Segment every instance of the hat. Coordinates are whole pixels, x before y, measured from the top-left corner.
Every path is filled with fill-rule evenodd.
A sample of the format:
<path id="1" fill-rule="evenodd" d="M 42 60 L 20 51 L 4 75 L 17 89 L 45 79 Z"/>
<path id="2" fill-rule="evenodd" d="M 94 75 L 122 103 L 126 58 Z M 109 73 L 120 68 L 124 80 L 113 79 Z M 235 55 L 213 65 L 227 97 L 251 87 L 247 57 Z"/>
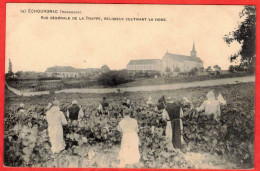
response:
<path id="1" fill-rule="evenodd" d="M 72 104 L 77 104 L 77 102 L 78 101 L 74 100 L 73 99 Z"/>
<path id="2" fill-rule="evenodd" d="M 160 104 L 156 104 L 158 105 L 156 106 L 158 110 L 161 110 L 165 108 L 164 104 L 162 103 L 158 103 Z"/>
<path id="3" fill-rule="evenodd" d="M 126 115 L 130 115 L 131 114 L 131 110 L 127 108 L 123 109 L 123 114 Z"/>
<path id="4" fill-rule="evenodd" d="M 215 99 L 215 96 L 213 91 L 212 90 L 208 92 L 207 95 L 206 95 L 208 99 Z"/>
<path id="5" fill-rule="evenodd" d="M 54 100 L 53 102 L 53 106 L 59 106 L 60 104 L 61 103 L 57 100 Z"/>
<path id="6" fill-rule="evenodd" d="M 158 103 L 166 102 L 165 101 L 165 96 L 163 95 L 158 101 Z"/>
<path id="7" fill-rule="evenodd" d="M 25 106 L 22 102 L 20 105 L 21 109 L 22 108 Z"/>

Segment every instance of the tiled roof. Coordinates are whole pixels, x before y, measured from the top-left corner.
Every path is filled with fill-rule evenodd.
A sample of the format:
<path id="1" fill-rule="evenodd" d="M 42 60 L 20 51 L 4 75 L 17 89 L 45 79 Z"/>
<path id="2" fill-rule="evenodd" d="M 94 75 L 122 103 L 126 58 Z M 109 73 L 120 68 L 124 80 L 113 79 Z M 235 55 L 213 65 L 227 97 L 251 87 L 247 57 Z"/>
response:
<path id="1" fill-rule="evenodd" d="M 141 65 L 156 64 L 161 64 L 161 60 L 159 59 L 143 59 L 141 60 L 132 60 L 127 64 L 130 65 Z"/>
<path id="2" fill-rule="evenodd" d="M 55 67 L 50 67 L 46 69 L 46 72 L 82 72 L 93 71 L 97 71 L 101 69 L 96 68 L 89 68 L 83 69 L 79 69 L 69 66 L 53 66 Z"/>
<path id="3" fill-rule="evenodd" d="M 202 60 L 198 57 L 194 57 L 183 55 L 176 54 L 166 53 L 163 58 L 166 57 L 172 58 L 176 60 L 183 61 L 191 61 L 202 62 Z"/>

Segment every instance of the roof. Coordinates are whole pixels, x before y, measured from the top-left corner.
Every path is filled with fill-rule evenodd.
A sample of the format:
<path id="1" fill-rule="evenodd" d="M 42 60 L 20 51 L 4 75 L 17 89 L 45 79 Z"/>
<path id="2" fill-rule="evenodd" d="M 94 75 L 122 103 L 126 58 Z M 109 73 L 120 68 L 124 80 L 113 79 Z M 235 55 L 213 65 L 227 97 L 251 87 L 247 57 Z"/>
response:
<path id="1" fill-rule="evenodd" d="M 164 56 L 163 58 L 166 57 L 181 61 L 191 61 L 202 62 L 202 61 L 199 57 L 185 56 L 187 55 L 172 54 L 167 52 Z"/>
<path id="2" fill-rule="evenodd" d="M 104 69 L 108 69 L 110 68 L 106 65 L 104 65 L 100 68 Z"/>
<path id="3" fill-rule="evenodd" d="M 69 66 L 53 66 L 55 67 L 50 67 L 46 69 L 46 72 L 83 72 L 92 71 L 96 71 L 100 69 L 96 68 L 93 68 L 79 69 Z"/>
<path id="4" fill-rule="evenodd" d="M 156 64 L 161 64 L 161 60 L 159 59 L 143 59 L 141 60 L 132 60 L 127 64 L 130 65 L 141 65 Z"/>

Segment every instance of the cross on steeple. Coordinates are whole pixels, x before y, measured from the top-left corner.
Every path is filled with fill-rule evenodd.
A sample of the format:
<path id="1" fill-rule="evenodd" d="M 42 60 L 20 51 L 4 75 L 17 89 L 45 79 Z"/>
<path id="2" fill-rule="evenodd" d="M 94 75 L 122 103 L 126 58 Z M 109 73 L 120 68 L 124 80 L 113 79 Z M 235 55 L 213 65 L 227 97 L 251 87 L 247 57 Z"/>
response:
<path id="1" fill-rule="evenodd" d="M 193 41 L 193 45 L 191 53 L 190 51 L 190 56 L 195 57 L 196 57 L 195 43 Z"/>

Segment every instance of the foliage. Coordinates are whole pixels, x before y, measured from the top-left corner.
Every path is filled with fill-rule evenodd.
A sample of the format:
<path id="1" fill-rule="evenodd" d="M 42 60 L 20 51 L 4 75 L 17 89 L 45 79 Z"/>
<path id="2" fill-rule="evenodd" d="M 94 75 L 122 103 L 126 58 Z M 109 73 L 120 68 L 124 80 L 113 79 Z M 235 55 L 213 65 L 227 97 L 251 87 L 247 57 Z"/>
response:
<path id="1" fill-rule="evenodd" d="M 144 97 L 148 97 L 152 92 L 142 93 L 139 92 L 119 95 L 109 94 L 107 95 L 110 105 L 108 109 L 110 115 L 100 115 L 96 108 L 100 99 L 95 95 L 78 95 L 79 103 L 83 104 L 84 118 L 77 122 L 69 122 L 68 126 L 64 128 L 64 137 L 66 144 L 66 149 L 56 161 L 52 157 L 48 136 L 47 125 L 45 118 L 45 110 L 42 106 L 53 100 L 50 96 L 34 97 L 23 98 L 25 97 L 6 98 L 5 108 L 4 157 L 6 166 L 15 166 L 58 167 L 116 167 L 118 163 L 108 156 L 113 148 L 119 148 L 121 139 L 121 135 L 116 128 L 121 119 L 121 114 L 122 109 L 120 104 L 124 96 L 131 99 L 132 112 L 131 116 L 137 120 L 140 129 L 139 133 L 141 158 L 141 165 L 136 167 L 155 168 L 193 168 L 192 164 L 187 162 L 179 152 L 169 152 L 166 147 L 167 143 L 164 134 L 166 123 L 162 120 L 161 111 L 157 111 L 153 106 L 146 106 Z M 232 161 L 244 168 L 250 168 L 253 166 L 254 146 L 254 84 L 243 84 L 234 86 L 218 87 L 214 89 L 220 91 L 227 101 L 228 105 L 221 108 L 222 115 L 219 123 L 214 121 L 212 116 L 205 116 L 204 113 L 195 113 L 192 118 L 188 117 L 189 110 L 184 111 L 185 115 L 183 119 L 184 127 L 184 138 L 187 147 L 183 149 L 189 152 L 208 152 Z M 202 96 L 212 88 L 199 89 L 189 89 L 174 91 L 165 91 L 167 95 L 177 98 L 190 95 L 190 99 L 196 107 L 203 102 Z M 57 95 L 57 99 L 62 99 L 62 104 L 61 109 L 64 113 L 67 109 L 67 105 L 71 103 L 72 96 L 67 95 Z M 22 99 L 26 104 L 30 104 L 24 114 L 19 115 L 16 110 L 16 104 L 21 102 Z M 161 92 L 153 92 L 152 97 L 161 97 Z M 98 149 L 102 152 L 100 156 L 98 153 Z M 12 106 L 7 104 L 11 102 Z"/>
<path id="2" fill-rule="evenodd" d="M 171 69 L 168 67 L 166 67 L 165 72 L 171 72 Z"/>
<path id="3" fill-rule="evenodd" d="M 111 71 L 104 73 L 98 78 L 98 82 L 102 85 L 107 86 L 115 86 L 125 83 L 132 81 L 133 80 L 129 79 L 126 71 Z"/>
<path id="4" fill-rule="evenodd" d="M 217 65 L 216 65 L 212 67 L 216 70 L 214 71 L 220 71 L 221 69 L 221 67 Z"/>
<path id="5" fill-rule="evenodd" d="M 237 29 L 224 36 L 225 43 L 226 42 L 229 46 L 232 42 L 237 41 L 240 45 L 241 43 L 241 49 L 236 53 L 232 55 L 231 54 L 230 61 L 232 62 L 238 59 L 238 57 L 241 57 L 240 62 L 240 66 L 246 71 L 254 72 L 255 68 L 256 48 L 256 6 L 250 5 L 246 5 L 248 6 L 244 6 L 244 8 L 240 13 L 240 18 L 245 18 L 243 22 L 240 23 Z"/>
<path id="6" fill-rule="evenodd" d="M 212 71 L 211 65 L 210 67 L 209 65 L 206 69 L 207 73 L 208 72 Z"/>
<path id="7" fill-rule="evenodd" d="M 21 77 L 21 76 L 23 72 L 22 71 L 18 71 L 14 74 L 17 75 L 18 78 Z"/>
<path id="8" fill-rule="evenodd" d="M 194 67 L 196 68 L 191 69 L 188 74 L 189 75 L 197 75 L 198 73 L 198 68 Z"/>
<path id="9" fill-rule="evenodd" d="M 199 70 L 199 72 L 203 72 L 204 71 L 204 67 L 200 67 Z"/>
<path id="10" fill-rule="evenodd" d="M 180 68 L 179 67 L 175 67 L 174 72 L 180 72 Z"/>

